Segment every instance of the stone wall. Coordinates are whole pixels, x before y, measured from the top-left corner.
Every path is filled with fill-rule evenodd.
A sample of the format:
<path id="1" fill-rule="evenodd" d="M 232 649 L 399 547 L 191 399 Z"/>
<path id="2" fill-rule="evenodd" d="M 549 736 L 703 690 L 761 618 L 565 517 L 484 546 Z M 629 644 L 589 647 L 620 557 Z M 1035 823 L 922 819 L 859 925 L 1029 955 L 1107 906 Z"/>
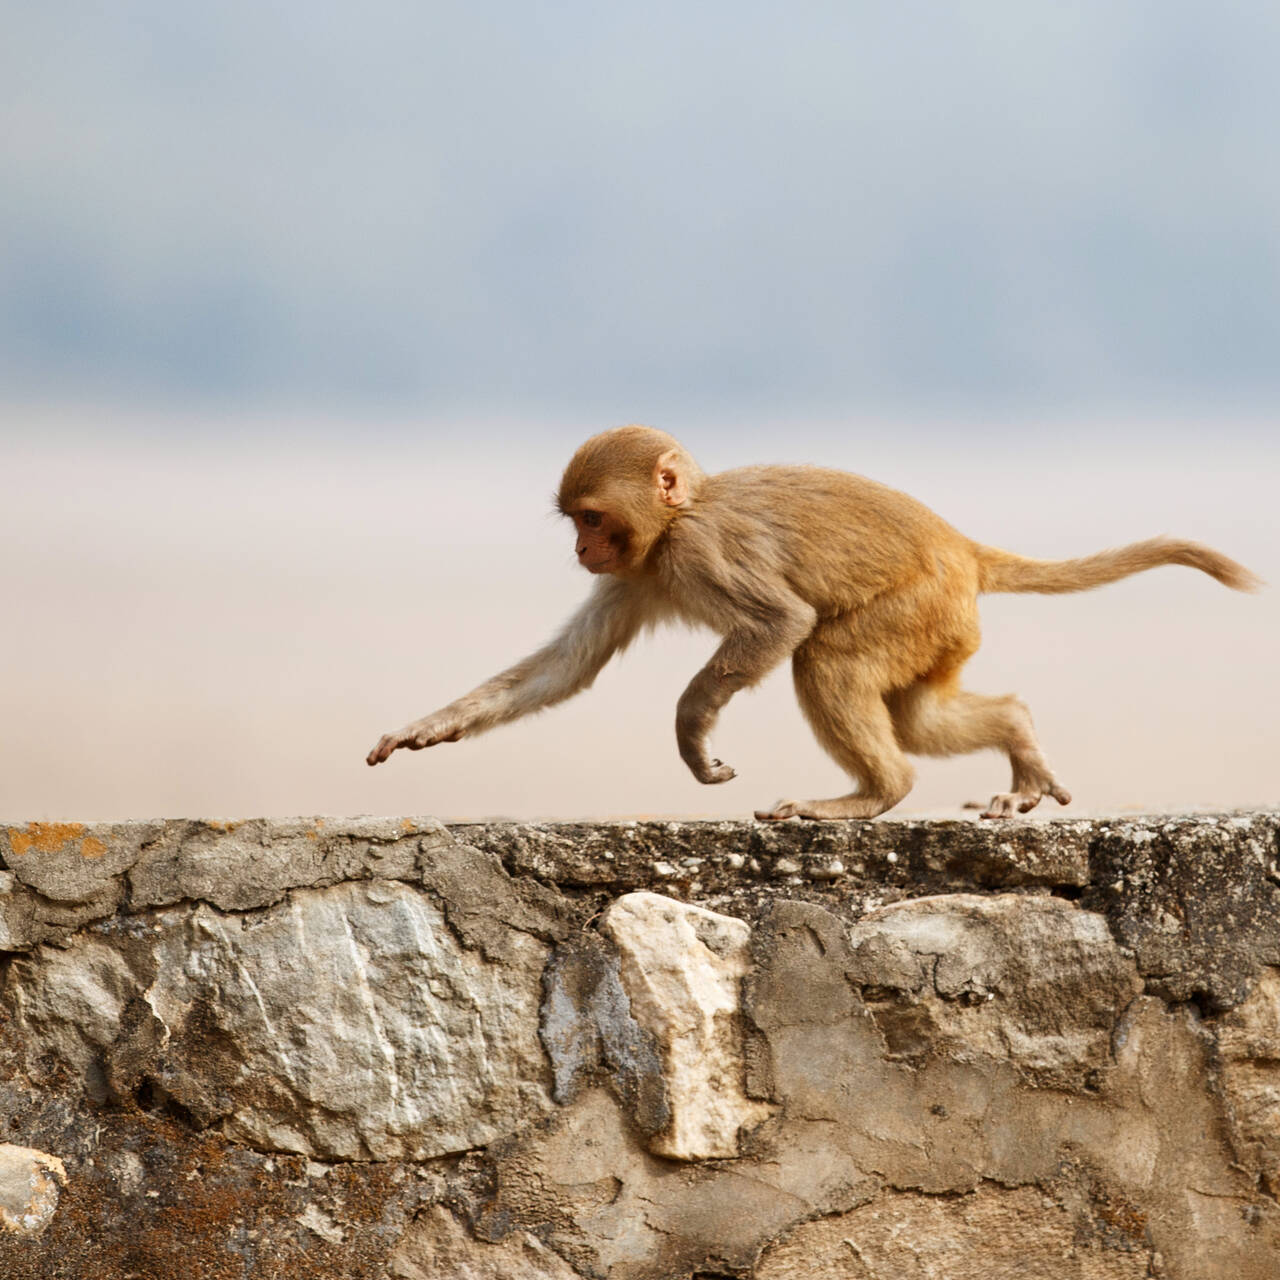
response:
<path id="1" fill-rule="evenodd" d="M 753 1277 L 757 1280 L 1198 1280 L 1280 1279 L 1280 813 L 1018 822 L 486 824 L 446 827 L 428 818 L 0 827 L 0 1275 L 8 1280 L 210 1278 L 540 1280 Z"/>

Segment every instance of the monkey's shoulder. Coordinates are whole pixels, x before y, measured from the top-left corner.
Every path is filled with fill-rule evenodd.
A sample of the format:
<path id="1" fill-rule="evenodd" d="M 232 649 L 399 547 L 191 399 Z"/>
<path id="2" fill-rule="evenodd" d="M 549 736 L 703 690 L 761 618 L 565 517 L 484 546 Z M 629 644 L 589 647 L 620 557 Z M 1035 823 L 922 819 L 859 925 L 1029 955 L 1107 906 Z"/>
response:
<path id="1" fill-rule="evenodd" d="M 739 521 L 754 521 L 790 533 L 819 527 L 844 529 L 858 535 L 884 537 L 909 541 L 921 536 L 934 539 L 945 531 L 955 532 L 925 504 L 906 493 L 859 474 L 828 468 L 800 465 L 767 465 L 733 469 L 708 477 L 701 497 L 718 511 L 735 513 Z"/>

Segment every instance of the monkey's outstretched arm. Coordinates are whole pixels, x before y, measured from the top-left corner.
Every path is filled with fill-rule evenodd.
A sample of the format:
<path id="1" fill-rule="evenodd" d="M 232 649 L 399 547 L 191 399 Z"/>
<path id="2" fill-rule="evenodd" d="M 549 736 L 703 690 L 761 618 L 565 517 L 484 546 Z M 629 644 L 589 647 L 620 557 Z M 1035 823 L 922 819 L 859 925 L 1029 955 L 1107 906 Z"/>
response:
<path id="1" fill-rule="evenodd" d="M 681 756 L 699 782 L 710 784 L 724 782 L 735 776 L 735 770 L 709 755 L 706 742 L 721 709 L 738 690 L 752 686 L 793 653 L 813 629 L 817 618 L 813 608 L 796 597 L 782 598 L 765 610 L 753 610 L 753 616 L 730 628 L 710 661 L 695 675 L 678 701 L 676 716 L 677 745 Z"/>
<path id="2" fill-rule="evenodd" d="M 633 639 L 646 617 L 634 589 L 618 579 L 601 580 L 590 597 L 549 644 L 443 708 L 382 737 L 366 757 L 369 766 L 385 761 L 398 747 L 416 750 L 475 734 L 562 701 L 590 686 L 607 661 Z"/>

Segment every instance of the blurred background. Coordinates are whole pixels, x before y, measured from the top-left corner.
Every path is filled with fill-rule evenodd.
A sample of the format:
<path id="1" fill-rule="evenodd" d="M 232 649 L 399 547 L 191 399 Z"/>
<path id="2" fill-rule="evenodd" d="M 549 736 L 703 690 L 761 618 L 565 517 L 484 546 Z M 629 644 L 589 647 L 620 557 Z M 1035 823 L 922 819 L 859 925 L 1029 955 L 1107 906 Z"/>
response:
<path id="1" fill-rule="evenodd" d="M 1255 0 L 918 3 L 519 4 L 80 2 L 0 3 L 0 820 L 377 812 L 483 816 L 728 815 L 849 787 L 808 736 L 784 669 L 727 708 L 713 745 L 740 777 L 716 789 L 695 784 L 674 751 L 674 700 L 716 643 L 709 634 L 661 632 L 612 663 L 589 694 L 528 721 L 368 770 L 362 758 L 379 735 L 448 701 L 547 639 L 590 588 L 549 500 L 568 455 L 588 433 L 633 420 L 672 431 L 709 470 L 760 461 L 812 462 L 859 471 L 913 493 L 974 538 L 1049 559 L 1167 532 L 1210 542 L 1275 581 L 1280 560 L 1280 7 Z M 1238 596 L 1199 574 L 1171 567 L 1080 597 L 988 596 L 970 687 L 1025 696 L 1076 812 L 1277 803 L 1280 742 L 1277 590 Z M 927 762 L 903 811 L 948 814 L 1007 786 L 1007 764 L 989 755 Z"/>

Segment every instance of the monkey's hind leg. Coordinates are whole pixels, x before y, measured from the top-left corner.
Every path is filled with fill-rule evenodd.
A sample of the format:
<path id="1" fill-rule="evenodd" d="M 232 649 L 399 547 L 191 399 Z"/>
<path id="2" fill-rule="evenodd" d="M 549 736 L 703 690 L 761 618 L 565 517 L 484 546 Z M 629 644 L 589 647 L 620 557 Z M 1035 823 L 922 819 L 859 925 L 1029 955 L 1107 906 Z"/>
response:
<path id="1" fill-rule="evenodd" d="M 898 741 L 905 750 L 918 754 L 944 756 L 988 748 L 1002 749 L 1009 756 L 1012 772 L 1011 791 L 996 794 L 981 815 L 985 818 L 1005 818 L 1034 809 L 1046 794 L 1065 806 L 1072 798 L 1054 776 L 1036 738 L 1027 706 L 1014 695 L 996 697 L 969 693 L 953 683 L 921 680 L 904 690 L 895 692 L 888 700 Z"/>
<path id="2" fill-rule="evenodd" d="M 915 772 L 900 749 L 886 703 L 876 684 L 874 670 L 842 654 L 838 660 L 829 653 L 819 659 L 816 645 L 798 650 L 793 660 L 795 687 L 802 708 L 821 746 L 858 781 L 858 790 L 842 797 L 801 802 L 781 801 L 770 810 L 756 811 L 757 820 L 780 820 L 795 816 L 808 819 L 863 819 L 876 817 L 901 801 L 911 789 Z"/>

